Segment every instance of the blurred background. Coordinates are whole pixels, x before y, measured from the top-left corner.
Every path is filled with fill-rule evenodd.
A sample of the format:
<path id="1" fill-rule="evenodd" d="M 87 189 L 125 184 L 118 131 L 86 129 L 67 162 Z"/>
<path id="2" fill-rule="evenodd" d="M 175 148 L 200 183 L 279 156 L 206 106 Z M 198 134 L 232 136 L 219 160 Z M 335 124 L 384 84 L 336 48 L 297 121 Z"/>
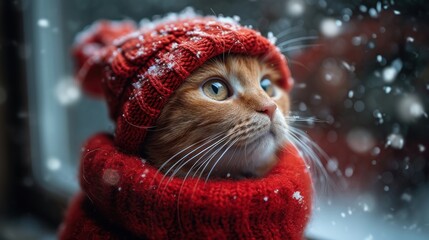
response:
<path id="1" fill-rule="evenodd" d="M 312 220 L 307 229 L 308 239 L 429 239 L 429 24 L 429 3 L 423 0 L 400 1 L 396 0 L 363 1 L 317 0 L 253 0 L 241 1 L 177 0 L 173 1 L 139 0 L 108 1 L 98 0 L 46 1 L 42 0 L 2 0 L 0 4 L 0 239 L 55 239 L 55 233 L 71 196 L 78 190 L 76 171 L 81 145 L 90 135 L 100 131 L 112 132 L 114 127 L 108 118 L 104 102 L 84 96 L 73 80 L 73 62 L 69 54 L 76 34 L 94 21 L 102 18 L 115 20 L 130 19 L 137 21 L 170 12 L 179 12 L 189 5 L 202 14 L 233 16 L 240 16 L 242 25 L 252 25 L 266 36 L 271 32 L 278 39 L 276 44 L 287 57 L 295 81 L 292 115 L 298 119 L 294 124 L 309 135 L 328 155 L 321 160 L 329 176 L 329 182 L 318 184 Z"/>

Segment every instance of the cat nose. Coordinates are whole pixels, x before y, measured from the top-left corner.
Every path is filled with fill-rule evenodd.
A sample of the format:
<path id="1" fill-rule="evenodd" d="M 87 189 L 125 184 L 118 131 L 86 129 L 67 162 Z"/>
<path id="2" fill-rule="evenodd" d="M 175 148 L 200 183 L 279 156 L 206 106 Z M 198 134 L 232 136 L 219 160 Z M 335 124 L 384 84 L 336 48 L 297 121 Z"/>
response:
<path id="1" fill-rule="evenodd" d="M 273 117 L 276 109 L 277 109 L 277 105 L 273 102 L 269 102 L 271 103 L 267 103 L 262 106 L 259 112 L 263 113 L 269 116 L 269 117 L 271 121 Z"/>

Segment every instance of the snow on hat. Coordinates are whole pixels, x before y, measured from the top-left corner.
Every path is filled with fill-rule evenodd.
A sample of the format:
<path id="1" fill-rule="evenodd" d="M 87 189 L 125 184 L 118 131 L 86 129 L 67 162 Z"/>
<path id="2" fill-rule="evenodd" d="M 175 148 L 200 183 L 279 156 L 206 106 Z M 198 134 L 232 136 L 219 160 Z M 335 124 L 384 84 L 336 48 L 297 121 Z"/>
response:
<path id="1" fill-rule="evenodd" d="M 110 116 L 116 124 L 115 137 L 115 144 L 126 152 L 135 153 L 141 149 L 148 128 L 154 126 L 161 111 L 171 95 L 186 79 L 193 71 L 210 59 L 224 53 L 233 54 L 242 54 L 252 56 L 262 56 L 269 62 L 276 65 L 282 77 L 281 84 L 287 91 L 291 86 L 290 73 L 285 59 L 273 42 L 263 36 L 258 32 L 250 28 L 241 26 L 232 18 L 210 16 L 205 18 L 187 10 L 184 14 L 168 16 L 155 22 L 142 21 L 142 27 L 138 28 L 130 21 L 115 22 L 107 21 L 99 21 L 78 36 L 73 52 L 77 63 L 77 77 L 84 89 L 95 95 L 104 97 L 107 102 Z"/>

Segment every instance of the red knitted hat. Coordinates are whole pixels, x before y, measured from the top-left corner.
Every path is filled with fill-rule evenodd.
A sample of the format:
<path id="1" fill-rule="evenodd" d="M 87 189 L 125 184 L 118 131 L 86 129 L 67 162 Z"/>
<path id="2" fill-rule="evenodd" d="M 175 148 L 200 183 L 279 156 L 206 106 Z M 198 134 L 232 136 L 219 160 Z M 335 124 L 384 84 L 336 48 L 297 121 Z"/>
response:
<path id="1" fill-rule="evenodd" d="M 281 54 L 276 46 L 258 32 L 249 28 L 241 26 L 230 18 L 223 18 L 192 16 L 179 16 L 137 29 L 131 22 L 114 22 L 102 21 L 95 24 L 87 31 L 79 36 L 74 49 L 74 54 L 77 60 L 78 72 L 77 76 L 85 89 L 93 94 L 106 97 L 111 119 L 116 123 L 115 138 L 115 144 L 123 150 L 133 153 L 140 150 L 145 137 L 147 128 L 154 126 L 161 110 L 172 94 L 186 79 L 192 72 L 208 60 L 223 53 L 244 54 L 254 56 L 262 56 L 277 67 L 282 76 L 282 84 L 285 89 L 291 88 L 291 80 L 285 57 Z"/>

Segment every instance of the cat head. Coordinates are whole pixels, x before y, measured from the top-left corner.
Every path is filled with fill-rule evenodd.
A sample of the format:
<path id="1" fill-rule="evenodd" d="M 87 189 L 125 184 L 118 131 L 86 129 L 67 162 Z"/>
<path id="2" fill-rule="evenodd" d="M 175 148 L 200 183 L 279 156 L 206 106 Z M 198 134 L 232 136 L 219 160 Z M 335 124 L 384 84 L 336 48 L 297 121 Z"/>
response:
<path id="1" fill-rule="evenodd" d="M 275 65 L 266 62 L 263 57 L 251 57 L 243 55 L 221 55 L 208 61 L 191 74 L 183 84 L 174 93 L 163 109 L 156 123 L 156 127 L 149 130 L 144 146 L 147 158 L 166 174 L 184 177 L 193 176 L 218 177 L 230 177 L 234 178 L 262 176 L 277 162 L 276 154 L 286 142 L 287 128 L 285 117 L 289 111 L 289 96 L 281 86 L 281 76 Z"/>
<path id="2" fill-rule="evenodd" d="M 102 21 L 93 25 L 89 30 L 79 36 L 74 49 L 78 67 L 77 77 L 85 88 L 91 92 L 102 96 L 106 99 L 109 110 L 110 116 L 116 125 L 115 134 L 115 143 L 123 151 L 134 154 L 139 154 L 145 149 L 145 141 L 149 130 L 157 126 L 157 122 L 163 110 L 169 103 L 174 101 L 172 97 L 180 87 L 190 85 L 194 77 L 201 73 L 200 68 L 211 62 L 214 57 L 225 55 L 243 55 L 263 60 L 265 65 L 275 67 L 276 73 L 271 79 L 278 89 L 288 90 L 291 86 L 291 77 L 284 57 L 279 51 L 274 44 L 255 30 L 242 26 L 230 19 L 212 17 L 192 16 L 178 16 L 147 26 L 137 28 L 131 22 L 112 22 Z M 229 87 L 230 100 L 224 101 L 224 104 L 234 99 L 240 99 L 244 101 L 234 101 L 237 105 L 246 104 L 253 107 L 257 114 L 252 117 L 242 117 L 238 126 L 229 121 L 228 125 L 238 127 L 232 133 L 239 134 L 239 125 L 252 124 L 256 115 L 261 121 L 266 121 L 277 118 L 277 113 L 283 109 L 280 105 L 274 106 L 275 98 L 268 97 L 258 98 L 264 103 L 257 103 L 250 96 L 257 96 L 256 92 L 243 95 L 242 99 L 237 97 L 241 93 L 230 87 L 235 87 L 232 81 Z M 209 79 L 206 90 L 210 92 L 210 86 L 217 85 L 214 79 Z M 244 139 L 237 140 L 236 144 L 245 144 Z M 246 111 L 244 107 L 233 111 Z M 256 91 L 262 94 L 260 86 Z M 215 103 L 214 99 L 205 99 Z M 228 80 L 226 75 L 223 80 Z M 215 114 L 217 109 L 212 109 Z M 227 107 L 221 105 L 217 107 Z"/>

